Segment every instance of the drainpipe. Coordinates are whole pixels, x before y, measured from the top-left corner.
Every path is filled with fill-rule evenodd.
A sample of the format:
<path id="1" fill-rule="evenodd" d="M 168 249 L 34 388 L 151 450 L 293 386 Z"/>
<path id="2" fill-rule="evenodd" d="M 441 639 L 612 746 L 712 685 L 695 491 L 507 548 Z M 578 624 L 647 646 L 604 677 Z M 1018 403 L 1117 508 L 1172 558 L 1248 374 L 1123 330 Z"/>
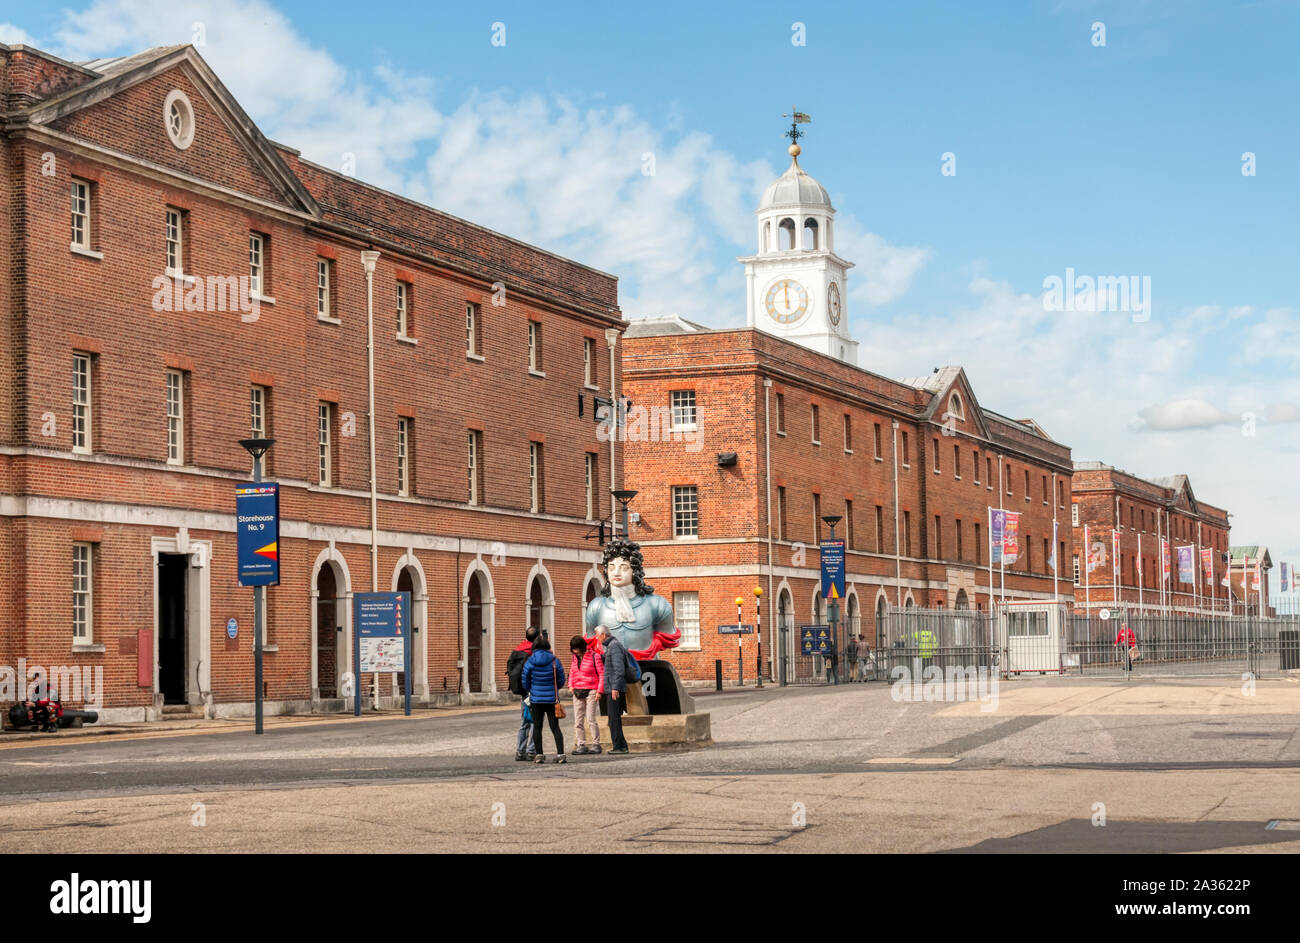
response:
<path id="1" fill-rule="evenodd" d="M 605 331 L 605 337 L 609 354 L 610 383 L 611 421 L 609 444 L 610 448 L 610 504 L 611 538 L 617 536 L 618 519 L 615 513 L 613 491 L 617 490 L 616 463 L 616 440 L 619 428 L 619 406 L 617 398 L 616 369 L 616 347 L 620 332 L 614 328 L 610 328 Z"/>
<path id="2" fill-rule="evenodd" d="M 903 607 L 903 597 L 901 577 L 901 550 L 899 524 L 899 480 L 898 451 L 898 436 L 899 424 L 897 420 L 892 420 L 893 438 L 893 480 L 894 502 L 895 546 L 896 578 L 897 602 L 900 611 Z"/>
<path id="3" fill-rule="evenodd" d="M 770 392 L 773 381 L 769 378 L 763 378 L 765 409 L 765 483 L 767 511 L 767 593 L 770 608 L 769 643 L 769 676 L 775 678 L 774 662 L 777 652 L 777 609 L 773 594 L 773 533 L 771 477 L 771 439 Z"/>
<path id="4" fill-rule="evenodd" d="M 368 381 L 368 416 L 370 505 L 371 592 L 378 592 L 377 504 L 375 428 L 375 381 L 374 358 L 373 291 L 373 277 L 376 263 L 381 254 L 377 251 L 367 250 L 360 254 L 366 278 Z M 378 672 L 372 673 L 372 692 L 374 708 L 378 710 Z"/>

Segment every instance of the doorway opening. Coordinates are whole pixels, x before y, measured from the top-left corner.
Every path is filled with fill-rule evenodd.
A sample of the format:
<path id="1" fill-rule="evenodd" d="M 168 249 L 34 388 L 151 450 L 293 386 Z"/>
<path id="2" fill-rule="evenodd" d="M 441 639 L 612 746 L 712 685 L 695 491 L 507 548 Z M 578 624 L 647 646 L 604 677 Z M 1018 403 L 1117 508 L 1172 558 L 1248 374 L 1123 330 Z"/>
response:
<path id="1" fill-rule="evenodd" d="M 188 703 L 187 674 L 186 667 L 188 663 L 187 602 L 186 587 L 189 567 L 187 554 L 159 553 L 158 558 L 158 656 L 159 688 L 164 704 L 184 704 Z"/>
<path id="2" fill-rule="evenodd" d="M 337 585 L 333 567 L 327 564 L 321 567 L 317 577 L 316 645 L 317 649 L 317 685 L 321 699 L 332 699 L 338 697 L 338 673 L 337 654 L 339 629 Z"/>

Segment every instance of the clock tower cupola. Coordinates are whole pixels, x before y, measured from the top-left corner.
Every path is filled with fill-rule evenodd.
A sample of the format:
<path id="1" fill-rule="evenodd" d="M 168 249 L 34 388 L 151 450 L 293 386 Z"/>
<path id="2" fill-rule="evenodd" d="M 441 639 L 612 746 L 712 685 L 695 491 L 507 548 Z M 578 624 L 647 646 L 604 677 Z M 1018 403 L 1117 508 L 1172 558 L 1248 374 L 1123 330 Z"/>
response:
<path id="1" fill-rule="evenodd" d="M 858 344 L 849 337 L 845 281 L 851 264 L 834 254 L 834 210 L 826 189 L 799 166 L 801 125 L 812 120 L 805 114 L 793 110 L 788 152 L 792 161 L 788 169 L 766 189 L 757 211 L 758 254 L 739 259 L 745 266 L 747 294 L 747 324 L 856 366 Z"/>

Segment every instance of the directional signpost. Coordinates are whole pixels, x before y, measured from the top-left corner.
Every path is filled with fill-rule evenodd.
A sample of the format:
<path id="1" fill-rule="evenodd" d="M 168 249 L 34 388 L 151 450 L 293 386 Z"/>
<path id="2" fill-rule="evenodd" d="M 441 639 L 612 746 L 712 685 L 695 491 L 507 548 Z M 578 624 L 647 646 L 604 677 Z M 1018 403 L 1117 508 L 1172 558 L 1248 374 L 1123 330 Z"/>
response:
<path id="1" fill-rule="evenodd" d="M 357 679 L 355 687 L 354 716 L 361 715 L 361 677 L 363 673 L 404 672 L 404 709 L 406 716 L 411 714 L 411 695 L 410 592 L 398 592 L 358 593 L 354 596 L 355 605 L 354 622 L 357 628 L 354 638 L 354 657 Z"/>
<path id="2" fill-rule="evenodd" d="M 244 440 L 240 442 L 254 455 L 254 482 L 236 484 L 237 554 L 237 578 L 240 585 L 254 587 L 255 734 L 263 734 L 263 627 L 265 586 L 279 584 L 278 530 L 279 526 L 279 494 L 277 482 L 261 482 L 261 458 L 273 440 Z"/>

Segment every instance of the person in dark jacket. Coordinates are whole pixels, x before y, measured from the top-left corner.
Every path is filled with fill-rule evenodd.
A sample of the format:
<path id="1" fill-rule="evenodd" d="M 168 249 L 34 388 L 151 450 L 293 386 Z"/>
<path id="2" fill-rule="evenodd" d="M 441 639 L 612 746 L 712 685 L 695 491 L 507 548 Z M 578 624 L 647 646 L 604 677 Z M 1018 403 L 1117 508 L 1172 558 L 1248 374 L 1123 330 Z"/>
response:
<path id="1" fill-rule="evenodd" d="M 602 690 L 606 698 L 606 709 L 611 745 L 611 754 L 627 754 L 629 750 L 622 729 L 621 714 L 625 707 L 628 682 L 628 653 L 622 642 L 610 634 L 609 627 L 603 625 L 598 628 L 600 642 L 604 651 L 604 671 L 602 681 Z"/>
<path id="2" fill-rule="evenodd" d="M 547 718 L 556 746 L 556 764 L 566 763 L 563 736 L 555 710 L 559 697 L 559 691 L 565 684 L 566 676 L 563 668 L 551 651 L 549 639 L 544 634 L 533 643 L 533 653 L 524 666 L 522 678 L 524 688 L 529 691 L 529 702 L 533 720 L 533 750 L 538 764 L 544 764 L 542 721 Z"/>
<path id="3" fill-rule="evenodd" d="M 527 701 L 526 688 L 523 688 L 521 704 L 521 723 L 517 734 L 516 761 L 534 760 L 536 755 L 532 753 L 532 733 L 533 729 L 532 718 Z M 532 653 L 534 643 L 540 635 L 538 628 L 534 626 L 527 629 L 524 640 L 513 650 L 507 664 L 507 673 L 512 682 L 511 691 L 517 694 L 522 693 L 513 686 L 513 676 L 516 660 L 525 662 Z M 522 673 L 522 667 L 518 670 Z"/>

